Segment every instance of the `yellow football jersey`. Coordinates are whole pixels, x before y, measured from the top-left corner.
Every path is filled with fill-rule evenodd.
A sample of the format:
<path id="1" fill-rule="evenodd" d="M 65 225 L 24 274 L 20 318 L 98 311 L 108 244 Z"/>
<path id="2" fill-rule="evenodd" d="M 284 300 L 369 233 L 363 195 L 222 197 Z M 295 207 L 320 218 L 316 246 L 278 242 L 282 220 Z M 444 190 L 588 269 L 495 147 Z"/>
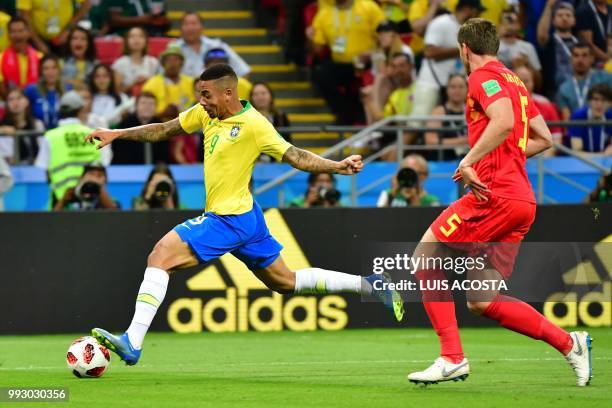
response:
<path id="1" fill-rule="evenodd" d="M 271 156 L 280 161 L 290 145 L 274 128 L 272 124 L 246 101 L 241 100 L 243 108 L 239 113 L 223 120 L 211 119 L 202 106 L 198 104 L 180 114 L 179 119 L 182 128 L 189 134 L 203 128 L 204 138 L 204 178 L 206 193 L 205 211 L 221 215 L 243 214 L 251 210 L 253 205 L 253 199 L 249 189 L 249 185 L 255 161 L 263 153 Z"/>

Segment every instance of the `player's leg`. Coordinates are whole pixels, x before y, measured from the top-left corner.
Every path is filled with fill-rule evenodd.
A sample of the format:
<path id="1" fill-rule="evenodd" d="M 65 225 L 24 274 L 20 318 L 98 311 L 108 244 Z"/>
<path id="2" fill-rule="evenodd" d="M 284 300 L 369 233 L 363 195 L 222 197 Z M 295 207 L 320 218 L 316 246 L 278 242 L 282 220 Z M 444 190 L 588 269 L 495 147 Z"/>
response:
<path id="1" fill-rule="evenodd" d="M 591 377 L 591 361 L 590 357 L 591 339 L 587 332 L 575 332 L 569 333 L 554 324 L 530 305 L 516 298 L 500 294 L 496 292 L 481 293 L 476 296 L 468 292 L 468 308 L 473 312 L 496 321 L 503 327 L 535 339 L 544 341 L 556 349 L 565 356 L 577 375 L 577 382 L 579 386 L 587 385 Z M 497 230 L 492 235 L 491 241 L 499 243 L 489 247 L 488 259 L 493 269 L 484 271 L 482 278 L 500 280 L 509 278 L 523 237 L 528 231 L 535 217 L 535 205 L 529 206 L 522 202 L 515 200 L 498 200 L 499 215 L 491 221 Z"/>
<path id="2" fill-rule="evenodd" d="M 553 323 L 530 305 L 516 298 L 491 292 L 484 295 L 480 293 L 475 296 L 468 294 L 468 299 L 480 297 L 484 300 L 470 300 L 467 304 L 470 311 L 496 321 L 503 327 L 518 333 L 547 343 L 563 354 L 577 375 L 577 384 L 582 387 L 590 382 L 592 372 L 590 355 L 591 351 L 591 339 L 589 334 L 583 331 L 569 333 Z M 502 276 L 495 270 L 487 270 L 490 275 L 495 274 L 498 280 Z"/>
<path id="3" fill-rule="evenodd" d="M 368 296 L 376 296 L 391 310 L 398 321 L 402 320 L 404 314 L 403 303 L 398 293 L 386 290 L 375 291 L 371 282 L 359 275 L 355 275 L 319 268 L 306 268 L 293 271 L 287 266 L 280 255 L 272 262 L 263 268 L 253 269 L 254 274 L 269 288 L 280 293 L 313 294 L 336 293 L 353 293 Z M 381 275 L 376 275 L 375 279 L 385 279 Z"/>
<path id="4" fill-rule="evenodd" d="M 399 295 L 394 291 L 386 290 L 374 291 L 372 285 L 375 280 L 386 280 L 384 276 L 376 275 L 365 279 L 360 276 L 318 268 L 308 268 L 292 271 L 285 263 L 280 255 L 283 246 L 272 237 L 267 227 L 263 213 L 260 207 L 255 203 L 248 222 L 250 232 L 248 238 L 237 248 L 230 253 L 242 261 L 259 279 L 271 289 L 281 293 L 351 293 L 373 295 L 382 300 L 386 307 L 392 311 L 399 322 L 403 317 L 403 304 Z"/>
<path id="5" fill-rule="evenodd" d="M 423 290 L 422 295 L 423 305 L 440 342 L 440 355 L 431 366 L 422 371 L 410 373 L 407 378 L 412 382 L 428 384 L 451 380 L 455 381 L 464 380 L 469 374 L 469 364 L 463 353 L 455 312 L 455 304 L 450 290 Z M 415 251 L 418 256 L 422 256 L 426 259 L 431 257 L 442 256 L 441 252 L 445 252 L 443 245 L 435 235 L 430 227 L 425 233 Z M 416 277 L 427 288 L 427 281 L 437 281 L 447 279 L 441 271 L 433 269 L 422 269 L 416 272 Z"/>
<path id="6" fill-rule="evenodd" d="M 172 271 L 197 265 L 199 261 L 193 253 L 188 244 L 183 241 L 176 231 L 172 230 L 165 235 L 156 245 L 148 257 L 144 277 L 138 292 L 133 318 L 127 331 L 121 336 L 116 336 L 103 329 L 98 328 L 92 329 L 92 334 L 100 341 L 121 357 L 129 365 L 136 364 L 140 356 L 144 338 L 165 296 L 169 279 L 169 275 Z"/>
<path id="7" fill-rule="evenodd" d="M 440 356 L 450 362 L 455 364 L 460 362 L 464 359 L 455 311 L 455 305 L 451 290 L 426 290 L 422 292 L 423 305 L 426 311 L 434 329 L 439 337 L 440 345 Z M 445 248 L 435 235 L 430 227 L 425 233 L 415 251 L 415 254 L 423 254 L 424 258 L 444 257 Z M 423 282 L 430 280 L 443 280 L 447 278 L 442 271 L 431 269 L 430 270 L 422 269 L 416 272 L 416 278 Z"/>

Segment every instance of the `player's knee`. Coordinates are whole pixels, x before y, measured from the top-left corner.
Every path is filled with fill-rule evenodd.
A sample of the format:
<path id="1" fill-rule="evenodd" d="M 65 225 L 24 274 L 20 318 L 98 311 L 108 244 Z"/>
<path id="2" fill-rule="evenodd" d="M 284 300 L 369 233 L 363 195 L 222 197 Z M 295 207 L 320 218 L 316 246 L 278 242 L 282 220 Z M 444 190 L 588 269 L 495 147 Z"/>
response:
<path id="1" fill-rule="evenodd" d="M 478 315 L 482 315 L 485 311 L 487 308 L 489 304 L 489 302 L 468 301 L 467 304 L 468 309 L 473 313 Z"/>
<path id="2" fill-rule="evenodd" d="M 147 266 L 159 268 L 167 271 L 171 271 L 176 265 L 174 265 L 170 262 L 170 258 L 166 247 L 162 240 L 155 245 L 155 246 L 149 254 L 147 258 Z"/>

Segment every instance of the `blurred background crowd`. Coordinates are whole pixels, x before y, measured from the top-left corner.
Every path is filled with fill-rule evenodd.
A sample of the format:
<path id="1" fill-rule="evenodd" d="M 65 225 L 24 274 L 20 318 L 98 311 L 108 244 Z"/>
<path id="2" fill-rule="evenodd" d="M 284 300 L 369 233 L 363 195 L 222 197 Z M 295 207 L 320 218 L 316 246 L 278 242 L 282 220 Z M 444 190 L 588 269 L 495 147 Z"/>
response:
<path id="1" fill-rule="evenodd" d="M 198 101 L 198 77 L 204 68 L 220 63 L 229 63 L 240 77 L 238 93 L 277 126 L 286 139 L 315 151 L 325 147 L 307 143 L 299 132 L 290 131 L 291 126 L 307 124 L 367 125 L 392 116 L 432 116 L 423 127 L 456 129 L 451 131 L 406 131 L 403 136 L 405 145 L 445 146 L 449 149 L 407 155 L 387 190 L 380 191 L 378 206 L 435 205 L 440 202 L 422 188 L 428 174 L 428 161 L 456 160 L 466 153 L 467 135 L 460 121 L 442 119 L 449 115 L 464 115 L 468 84 L 455 39 L 460 25 L 471 17 L 484 17 L 497 24 L 501 41 L 498 58 L 518 75 L 532 93 L 539 110 L 547 121 L 597 120 L 608 123 L 589 126 L 552 126 L 554 141 L 586 155 L 612 156 L 611 127 L 607 126 L 612 118 L 612 2 L 605 0 L 267 0 L 234 2 L 255 16 L 257 28 L 207 28 L 219 15 L 218 7 L 208 11 L 209 2 L 133 0 L 1 0 L 0 5 L 0 196 L 12 186 L 10 166 L 33 165 L 46 170 L 51 193 L 50 206 L 55 209 L 84 208 L 116 208 L 118 203 L 105 191 L 107 165 L 158 164 L 151 172 L 139 196 L 133 199 L 133 208 L 178 208 L 180 203 L 169 164 L 194 164 L 203 161 L 202 134 L 186 134 L 152 146 L 120 141 L 101 151 L 88 150 L 78 135 L 97 127 L 121 128 L 169 120 Z M 293 206 L 340 206 L 333 176 L 310 176 L 304 196 L 291 201 Z M 395 142 L 395 136 L 380 132 L 364 147 L 372 153 Z M 241 34 L 252 40 L 264 26 L 267 36 L 258 43 L 242 45 L 231 40 Z M 308 81 L 282 81 L 282 70 L 301 72 Z M 277 50 L 282 63 L 260 68 Z M 391 151 L 380 159 L 395 161 L 398 153 Z M 291 98 L 302 90 L 312 92 L 305 97 Z M 184 11 L 192 3 L 201 7 Z M 275 92 L 284 96 L 276 102 Z M 233 10 L 237 19 L 242 10 Z"/>

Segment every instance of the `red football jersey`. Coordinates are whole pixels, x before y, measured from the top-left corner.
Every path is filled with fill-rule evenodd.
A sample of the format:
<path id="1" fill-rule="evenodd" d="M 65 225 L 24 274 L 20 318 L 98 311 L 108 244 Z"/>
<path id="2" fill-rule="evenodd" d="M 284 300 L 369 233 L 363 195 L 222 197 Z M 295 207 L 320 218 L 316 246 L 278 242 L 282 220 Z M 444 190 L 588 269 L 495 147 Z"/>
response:
<path id="1" fill-rule="evenodd" d="M 486 115 L 485 111 L 490 104 L 501 98 L 507 97 L 512 101 L 513 112 L 507 113 L 514 116 L 514 127 L 503 143 L 483 158 L 473 166 L 482 182 L 488 186 L 492 194 L 500 197 L 521 200 L 535 203 L 535 197 L 525 169 L 526 158 L 525 151 L 527 146 L 529 131 L 529 120 L 537 116 L 539 112 L 529 93 L 520 79 L 499 61 L 492 61 L 471 73 L 468 79 L 468 93 L 466 111 L 469 144 L 472 148 L 482 135 L 490 120 Z"/>

